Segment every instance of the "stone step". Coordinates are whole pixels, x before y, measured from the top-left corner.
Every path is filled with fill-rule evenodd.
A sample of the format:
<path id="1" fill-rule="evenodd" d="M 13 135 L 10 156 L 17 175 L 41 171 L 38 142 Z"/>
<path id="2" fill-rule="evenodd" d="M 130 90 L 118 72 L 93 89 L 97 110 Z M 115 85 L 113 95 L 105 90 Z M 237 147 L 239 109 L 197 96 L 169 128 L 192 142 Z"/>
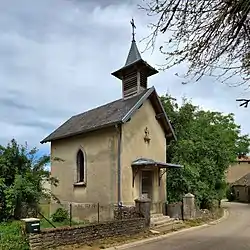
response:
<path id="1" fill-rule="evenodd" d="M 163 220 L 168 220 L 172 219 L 168 216 L 163 216 L 159 217 L 151 218 L 151 221 L 154 222 L 160 221 Z"/>
<path id="2" fill-rule="evenodd" d="M 174 222 L 176 220 L 172 218 L 164 218 L 162 219 L 157 221 L 153 221 L 152 224 L 155 226 L 166 224 L 169 224 Z"/>
<path id="3" fill-rule="evenodd" d="M 158 217 L 152 218 L 151 219 L 151 225 L 155 226 L 156 225 L 165 224 L 171 222 L 172 222 L 176 219 L 172 218 L 168 217 L 170 216 L 165 216 L 163 215 Z"/>
<path id="4" fill-rule="evenodd" d="M 154 219 L 150 218 L 151 223 L 156 223 L 160 221 L 167 221 L 172 220 L 172 218 L 166 217 L 160 217 L 156 218 L 152 218 Z"/>
<path id="5" fill-rule="evenodd" d="M 176 220 L 170 223 L 156 226 L 154 226 L 153 229 L 159 232 L 166 232 L 174 230 L 180 229 L 185 227 L 185 223 L 182 223 L 184 222 L 180 220 Z"/>
<path id="6" fill-rule="evenodd" d="M 154 218 L 156 218 L 164 216 L 163 214 L 159 213 L 154 213 L 149 216 L 153 219 Z"/>

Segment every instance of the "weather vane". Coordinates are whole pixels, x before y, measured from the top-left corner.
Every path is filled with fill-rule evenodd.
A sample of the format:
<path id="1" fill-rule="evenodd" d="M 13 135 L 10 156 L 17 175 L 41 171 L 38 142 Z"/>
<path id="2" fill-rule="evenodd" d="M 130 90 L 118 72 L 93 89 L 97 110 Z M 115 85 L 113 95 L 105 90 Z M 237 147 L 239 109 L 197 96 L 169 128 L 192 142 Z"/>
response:
<path id="1" fill-rule="evenodd" d="M 135 30 L 136 28 L 133 17 L 132 20 L 130 22 L 132 26 L 132 41 L 135 41 Z"/>

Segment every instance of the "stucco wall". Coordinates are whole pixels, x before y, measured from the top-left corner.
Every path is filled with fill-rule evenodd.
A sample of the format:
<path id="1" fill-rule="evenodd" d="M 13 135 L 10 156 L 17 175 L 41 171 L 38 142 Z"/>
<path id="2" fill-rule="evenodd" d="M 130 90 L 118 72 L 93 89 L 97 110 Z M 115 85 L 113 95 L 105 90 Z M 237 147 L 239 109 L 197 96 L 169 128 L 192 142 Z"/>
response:
<path id="1" fill-rule="evenodd" d="M 241 163 L 236 163 L 230 166 L 226 172 L 226 176 L 227 182 L 232 183 L 239 179 L 250 172 L 250 164 L 247 162 L 239 162 Z"/>
<path id="2" fill-rule="evenodd" d="M 140 174 L 137 174 L 134 188 L 132 187 L 132 183 L 133 177 L 131 163 L 138 158 L 148 158 L 159 161 L 165 162 L 166 158 L 166 149 L 165 136 L 164 132 L 162 128 L 158 122 L 155 117 L 155 112 L 149 100 L 147 100 L 136 112 L 128 122 L 122 126 L 122 155 L 121 159 L 122 171 L 122 200 L 125 204 L 129 204 L 133 203 L 134 199 L 138 198 L 140 191 Z M 166 174 L 163 176 L 160 188 L 158 185 L 158 172 L 156 169 L 154 172 L 154 191 L 153 195 L 154 199 L 153 201 L 165 200 L 166 192 Z M 144 141 L 145 132 L 144 131 L 147 126 L 149 132 L 149 136 L 151 139 L 149 144 Z"/>
<path id="3" fill-rule="evenodd" d="M 248 187 L 240 186 L 234 186 L 233 189 L 234 187 L 234 191 L 236 196 L 236 200 L 242 202 L 247 202 L 249 201 L 248 196 Z"/>
<path id="4" fill-rule="evenodd" d="M 88 135 L 74 137 L 62 140 L 58 140 L 51 143 L 51 155 L 53 160 L 56 156 L 64 161 L 52 161 L 51 170 L 51 175 L 59 179 L 59 183 L 58 187 L 52 187 L 53 192 L 61 201 L 70 201 L 80 203 L 95 203 L 100 202 L 101 204 L 114 203 L 117 199 L 117 184 L 116 180 L 117 174 L 117 133 L 114 127 L 111 128 L 87 134 Z M 74 184 L 76 181 L 76 157 L 77 153 L 80 148 L 84 151 L 86 163 L 86 180 L 87 184 L 86 187 L 75 187 Z"/>
<path id="5" fill-rule="evenodd" d="M 87 134 L 84 136 L 78 136 L 67 139 L 55 141 L 51 143 L 51 155 L 53 160 L 56 156 L 64 161 L 52 161 L 51 174 L 59 179 L 59 183 L 58 187 L 52 187 L 52 191 L 61 201 L 69 201 L 79 203 L 99 203 L 104 204 L 117 202 L 117 148 L 118 134 L 114 127 Z M 131 163 L 138 158 L 149 158 L 158 161 L 165 162 L 166 158 L 166 144 L 164 131 L 158 122 L 155 117 L 155 112 L 149 100 L 141 106 L 127 123 L 122 126 L 121 164 L 122 198 L 124 205 L 133 205 L 135 199 L 139 197 L 141 189 L 141 174 L 137 174 L 134 187 L 132 187 L 132 181 L 133 177 Z M 76 187 L 73 185 L 76 181 L 76 155 L 79 148 L 84 151 L 86 160 L 86 165 L 87 187 Z M 166 195 L 166 174 L 164 174 L 161 180 L 161 187 L 158 183 L 158 170 L 154 169 L 154 174 L 153 189 L 153 202 L 165 201 Z M 145 143 L 144 139 L 145 133 L 144 131 L 147 126 L 149 131 L 150 143 Z"/>

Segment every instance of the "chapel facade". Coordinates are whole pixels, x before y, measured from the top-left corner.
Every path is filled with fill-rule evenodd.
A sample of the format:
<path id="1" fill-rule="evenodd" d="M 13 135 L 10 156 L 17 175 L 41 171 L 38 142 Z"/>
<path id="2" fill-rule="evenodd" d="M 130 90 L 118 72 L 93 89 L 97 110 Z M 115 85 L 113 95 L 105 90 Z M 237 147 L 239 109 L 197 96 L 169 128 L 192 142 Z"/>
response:
<path id="1" fill-rule="evenodd" d="M 162 205 L 166 200 L 166 169 L 180 166 L 167 163 L 167 145 L 170 140 L 176 140 L 176 136 L 158 95 L 154 87 L 148 87 L 149 78 L 159 72 L 143 60 L 139 51 L 133 34 L 131 46 L 124 66 L 111 74 L 121 82 L 122 92 L 122 98 L 72 117 L 41 141 L 41 143 L 51 142 L 51 175 L 59 179 L 59 186 L 52 187 L 52 191 L 62 203 L 87 204 L 121 204 L 127 206 L 134 205 L 134 200 L 142 196 L 146 196 L 152 200 L 152 213 L 163 213 Z"/>

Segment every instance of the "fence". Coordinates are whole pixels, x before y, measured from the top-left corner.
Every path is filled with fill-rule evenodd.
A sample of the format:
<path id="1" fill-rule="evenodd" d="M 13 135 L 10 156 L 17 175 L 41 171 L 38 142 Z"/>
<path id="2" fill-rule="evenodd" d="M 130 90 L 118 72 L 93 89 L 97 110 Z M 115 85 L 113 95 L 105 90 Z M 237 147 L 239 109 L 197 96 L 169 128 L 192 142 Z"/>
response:
<path id="1" fill-rule="evenodd" d="M 138 211 L 135 206 L 136 205 L 118 207 L 117 204 L 88 203 L 76 203 L 64 201 L 61 201 L 61 204 L 53 203 L 45 203 L 41 205 L 42 209 L 39 214 L 27 212 L 26 209 L 24 215 L 21 217 L 40 217 L 42 220 L 42 228 L 51 227 L 70 226 L 87 224 L 100 223 L 110 221 L 138 218 L 140 218 Z M 189 194 L 185 197 L 184 197 L 182 202 L 167 204 L 164 202 L 151 202 L 151 207 L 150 212 L 168 215 L 172 218 L 184 220 L 190 218 L 197 218 L 202 217 L 207 214 L 207 210 L 200 210 L 195 204 L 195 198 Z M 51 215 L 55 213 L 58 208 L 62 208 L 67 211 L 68 217 L 63 223 L 53 223 Z M 28 206 L 23 206 L 24 209 Z M 183 203 L 185 200 L 185 206 Z"/>
<path id="2" fill-rule="evenodd" d="M 74 227 L 61 227 L 45 229 L 44 228 L 37 234 L 29 234 L 28 237 L 31 250 L 32 249 L 53 249 L 59 246 L 83 243 L 88 243 L 101 239 L 109 237 L 129 235 L 133 235 L 137 233 L 143 232 L 149 228 L 150 224 L 150 200 L 141 199 L 137 199 L 134 206 L 120 206 L 118 207 L 114 204 L 105 204 L 101 205 L 100 203 L 91 204 L 62 202 L 62 204 L 56 204 L 58 208 L 62 208 L 69 209 L 68 212 L 70 216 L 70 225 L 73 224 L 74 215 L 74 207 L 79 206 L 81 211 L 75 211 L 76 212 L 75 216 L 81 216 L 86 219 L 87 217 L 96 218 L 98 223 L 83 225 L 74 225 Z M 103 215 L 103 220 L 109 220 L 101 223 L 101 215 Z M 91 222 L 96 222 L 95 219 Z M 54 209 L 56 209 L 55 205 Z"/>
<path id="3" fill-rule="evenodd" d="M 67 211 L 68 215 L 68 220 L 65 220 L 65 223 L 70 226 L 75 225 L 82 224 L 99 223 L 116 220 L 122 220 L 126 219 L 139 218 L 140 216 L 138 212 L 134 206 L 117 206 L 117 204 L 88 203 L 78 203 L 63 201 L 61 203 L 41 204 L 42 210 L 39 216 L 49 223 L 51 222 L 51 216 L 58 210 L 56 209 L 62 208 Z M 49 205 L 49 210 L 48 208 Z M 50 224 L 51 225 L 54 223 Z"/>

